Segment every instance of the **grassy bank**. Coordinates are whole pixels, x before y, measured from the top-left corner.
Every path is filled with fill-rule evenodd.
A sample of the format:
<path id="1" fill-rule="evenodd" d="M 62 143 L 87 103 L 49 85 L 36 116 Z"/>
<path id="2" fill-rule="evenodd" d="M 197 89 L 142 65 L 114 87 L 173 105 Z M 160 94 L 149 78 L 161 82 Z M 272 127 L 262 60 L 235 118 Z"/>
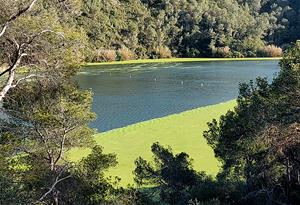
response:
<path id="1" fill-rule="evenodd" d="M 88 63 L 84 65 L 86 66 L 105 65 L 117 65 L 136 64 L 155 63 L 175 63 L 194 62 L 203 62 L 222 61 L 254 61 L 273 60 L 278 60 L 282 58 L 169 58 L 167 59 L 144 59 L 136 60 L 120 61 L 108 62 L 92 63 Z"/>
<path id="2" fill-rule="evenodd" d="M 95 136 L 97 143 L 104 147 L 104 151 L 107 153 L 116 153 L 118 158 L 119 165 L 108 173 L 113 176 L 117 176 L 121 177 L 121 185 L 125 186 L 129 183 L 133 183 L 134 160 L 139 156 L 141 156 L 147 159 L 151 159 L 152 153 L 151 155 L 150 147 L 153 143 L 158 142 L 165 146 L 171 146 L 175 152 L 180 152 L 182 151 L 187 153 L 195 160 L 193 162 L 195 169 L 205 171 L 210 174 L 215 175 L 219 169 L 219 163 L 215 158 L 212 150 L 207 144 L 202 135 L 203 131 L 207 129 L 207 122 L 211 121 L 213 118 L 217 118 L 228 110 L 233 108 L 235 104 L 235 101 L 231 101 L 216 105 L 204 107 L 169 116 L 140 123 L 126 127 L 99 134 Z M 71 151 L 70 155 L 72 160 L 77 160 L 88 154 L 90 150 L 77 149 Z"/>

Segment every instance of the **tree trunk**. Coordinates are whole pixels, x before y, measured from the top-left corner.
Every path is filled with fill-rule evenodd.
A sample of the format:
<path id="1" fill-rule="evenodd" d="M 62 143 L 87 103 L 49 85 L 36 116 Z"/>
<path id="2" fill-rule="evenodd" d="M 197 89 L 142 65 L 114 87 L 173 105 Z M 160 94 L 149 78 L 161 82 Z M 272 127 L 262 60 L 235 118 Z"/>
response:
<path id="1" fill-rule="evenodd" d="M 25 54 L 19 54 L 19 55 L 15 62 L 14 63 L 8 70 L 9 75 L 7 80 L 3 88 L 1 89 L 0 94 L 0 105 L 3 102 L 4 98 L 8 92 L 13 86 L 13 83 L 15 79 L 16 71 L 17 68 L 21 62 L 23 56 L 27 55 Z M 3 73 L 5 73 L 4 71 Z"/>
<path id="2" fill-rule="evenodd" d="M 56 189 L 54 192 L 53 190 L 53 195 L 54 205 L 59 205 L 59 196 L 58 198 L 59 193 Z"/>
<path id="3" fill-rule="evenodd" d="M 54 157 L 51 156 L 50 161 L 50 170 L 53 172 L 55 168 Z"/>
<path id="4" fill-rule="evenodd" d="M 15 72 L 16 72 L 15 70 L 11 70 L 9 73 L 9 76 L 7 81 L 5 85 L 2 89 L 0 93 L 0 102 L 3 102 L 5 96 L 11 88 L 14 80 L 15 78 Z"/>

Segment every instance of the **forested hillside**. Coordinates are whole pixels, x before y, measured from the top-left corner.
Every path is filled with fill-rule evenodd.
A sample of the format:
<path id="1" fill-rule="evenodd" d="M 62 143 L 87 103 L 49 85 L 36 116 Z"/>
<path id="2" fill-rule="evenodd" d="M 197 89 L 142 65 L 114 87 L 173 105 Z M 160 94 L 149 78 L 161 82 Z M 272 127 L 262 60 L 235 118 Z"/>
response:
<path id="1" fill-rule="evenodd" d="M 0 205 L 11 205 L 146 205 L 299 205 L 300 198 L 300 42 L 296 41 L 300 34 L 300 0 L 13 0 L 0 0 Z M 222 165 L 216 177 L 194 169 L 189 153 L 177 153 L 159 143 L 154 143 L 151 148 L 153 158 L 138 157 L 135 161 L 135 185 L 124 188 L 119 187 L 120 177 L 112 177 L 107 171 L 118 165 L 118 155 L 104 152 L 102 147 L 95 143 L 95 130 L 89 126 L 96 116 L 92 111 L 93 101 L 92 91 L 81 89 L 75 80 L 81 65 L 88 61 L 109 61 L 139 58 L 194 57 L 209 57 L 280 56 L 285 51 L 280 62 L 280 70 L 273 80 L 259 77 L 253 82 L 240 84 L 236 108 L 208 124 L 207 131 L 197 133 L 199 137 L 204 136 Z M 76 162 L 70 160 L 70 151 L 76 149 L 90 150 L 89 154 Z M 149 89 L 154 93 L 159 77 L 151 76 L 151 87 L 133 84 L 140 89 Z M 172 78 L 168 83 L 175 87 L 185 86 L 185 72 L 177 83 Z M 207 81 L 197 80 L 197 93 L 206 88 Z M 123 69 L 127 79 L 131 80 L 135 76 Z M 126 87 L 123 83 L 113 83 L 116 88 Z M 122 146 L 131 152 L 131 142 Z M 184 144 L 191 144 L 184 134 Z M 204 157 L 203 150 L 199 149 L 199 156 Z M 189 96 L 185 95 L 182 99 L 189 102 Z M 167 95 L 178 94 L 175 89 Z M 222 83 L 217 86 L 226 92 Z M 133 99 L 140 103 L 139 96 Z M 211 77 L 215 81 L 221 81 L 216 77 Z M 209 87 L 210 95 L 215 95 Z M 144 138 L 145 134 L 141 133 L 139 137 Z M 144 98 L 156 103 L 154 99 Z M 174 125 L 173 129 L 182 129 Z M 96 85 L 96 80 L 89 80 Z"/>
<path id="2" fill-rule="evenodd" d="M 103 61 L 122 60 L 136 58 L 164 58 L 172 56 L 179 57 L 233 57 L 276 56 L 281 55 L 281 49 L 275 47 L 287 48 L 289 44 L 299 38 L 300 2 L 296 0 L 179 0 L 83 0 L 82 12 L 77 19 L 78 23 L 87 33 L 93 55 L 90 55 L 90 61 Z"/>

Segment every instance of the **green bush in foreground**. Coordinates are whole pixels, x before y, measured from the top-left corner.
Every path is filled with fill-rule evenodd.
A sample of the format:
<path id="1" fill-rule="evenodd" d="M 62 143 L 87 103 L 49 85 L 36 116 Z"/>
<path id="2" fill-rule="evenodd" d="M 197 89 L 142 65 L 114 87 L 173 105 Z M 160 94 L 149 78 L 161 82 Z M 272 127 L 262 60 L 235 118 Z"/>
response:
<path id="1" fill-rule="evenodd" d="M 288 51 L 280 63 L 281 67 L 281 71 L 270 85 L 266 79 L 258 78 L 256 83 L 242 84 L 240 88 L 240 94 L 238 99 L 236 108 L 220 118 L 220 122 L 214 121 L 208 124 L 210 128 L 204 135 L 214 150 L 216 155 L 221 160 L 223 170 L 219 175 L 220 180 L 236 179 L 244 183 L 247 188 L 243 198 L 239 199 L 245 204 L 257 204 L 278 203 L 297 204 L 299 201 L 300 188 L 299 183 L 300 166 L 299 161 L 300 140 L 299 125 L 300 114 L 299 110 L 300 104 L 300 44 L 298 41 L 295 46 Z"/>
<path id="2" fill-rule="evenodd" d="M 170 148 L 164 148 L 158 143 L 154 143 L 151 148 L 153 155 L 153 163 L 147 161 L 139 157 L 135 162 L 137 168 L 134 170 L 135 176 L 135 181 L 139 187 L 152 186 L 146 194 L 152 195 L 158 192 L 159 198 L 157 204 L 161 203 L 174 204 L 187 204 L 190 199 L 196 198 L 202 200 L 209 199 L 213 194 L 213 188 L 215 185 L 215 181 L 210 177 L 206 176 L 204 172 L 198 172 L 193 169 L 191 162 L 191 160 L 187 154 L 182 152 L 178 154 L 174 155 Z M 150 196 L 148 200 L 151 200 Z"/>

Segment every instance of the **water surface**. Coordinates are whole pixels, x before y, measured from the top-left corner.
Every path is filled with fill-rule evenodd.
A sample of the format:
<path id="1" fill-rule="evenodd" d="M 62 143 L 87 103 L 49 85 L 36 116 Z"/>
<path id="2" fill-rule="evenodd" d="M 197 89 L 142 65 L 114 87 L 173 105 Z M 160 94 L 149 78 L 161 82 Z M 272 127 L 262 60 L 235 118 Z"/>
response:
<path id="1" fill-rule="evenodd" d="M 90 125 L 100 131 L 106 131 L 143 121 L 185 111 L 203 106 L 215 104 L 236 98 L 238 94 L 239 83 L 248 82 L 258 76 L 265 77 L 271 80 L 275 74 L 279 71 L 278 61 L 230 61 L 226 62 L 210 62 L 188 63 L 151 64 L 131 65 L 118 65 L 91 67 L 82 71 L 78 74 L 77 79 L 81 88 L 86 89 L 91 88 L 94 94 L 93 111 L 97 113 L 98 118 Z"/>

